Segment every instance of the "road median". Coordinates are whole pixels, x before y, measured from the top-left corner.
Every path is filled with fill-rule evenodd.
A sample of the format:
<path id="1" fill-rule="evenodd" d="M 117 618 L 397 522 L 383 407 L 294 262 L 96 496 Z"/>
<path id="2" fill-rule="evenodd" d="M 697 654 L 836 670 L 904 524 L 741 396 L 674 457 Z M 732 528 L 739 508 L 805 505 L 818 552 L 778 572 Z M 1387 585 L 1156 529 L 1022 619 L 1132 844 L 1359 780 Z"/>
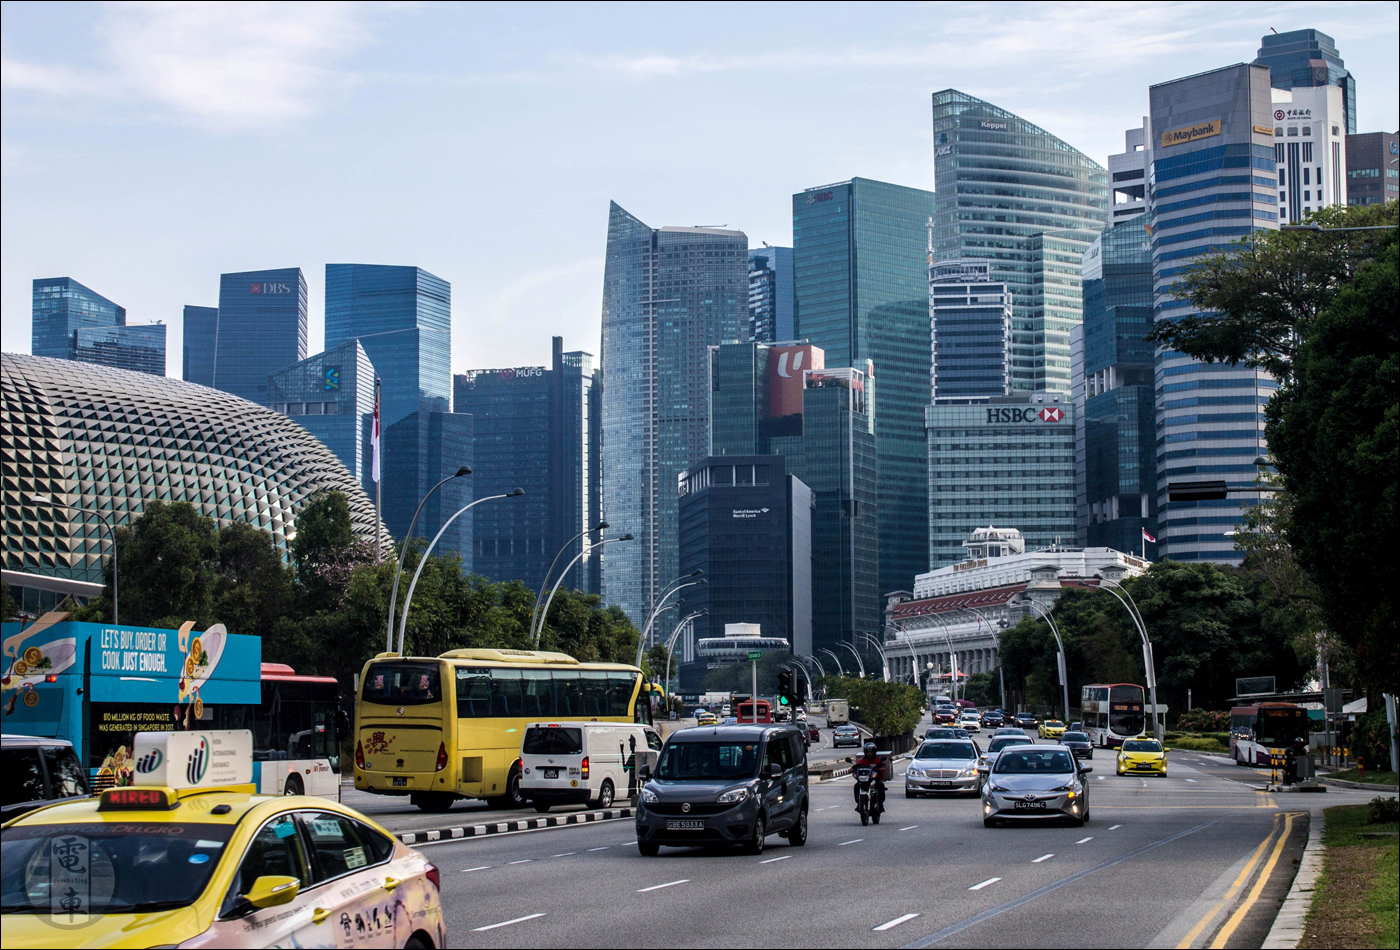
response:
<path id="1" fill-rule="evenodd" d="M 420 830 L 409 832 L 392 832 L 396 838 L 406 845 L 415 845 L 443 841 L 476 838 L 492 835 L 587 824 L 633 817 L 636 811 L 630 806 L 592 811 L 550 815 L 504 821 L 456 825 L 436 829 Z"/>

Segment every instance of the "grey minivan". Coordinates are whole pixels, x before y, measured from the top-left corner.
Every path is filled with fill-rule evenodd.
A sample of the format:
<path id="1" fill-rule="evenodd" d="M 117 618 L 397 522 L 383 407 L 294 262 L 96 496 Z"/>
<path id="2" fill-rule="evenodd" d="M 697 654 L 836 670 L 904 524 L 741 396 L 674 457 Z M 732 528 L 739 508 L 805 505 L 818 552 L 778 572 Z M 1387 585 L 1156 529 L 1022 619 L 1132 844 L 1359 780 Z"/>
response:
<path id="1" fill-rule="evenodd" d="M 752 855 L 763 851 L 766 835 L 780 833 L 795 847 L 806 844 L 809 806 L 805 750 L 801 735 L 795 726 L 736 725 L 685 729 L 671 735 L 660 752 L 655 770 L 642 776 L 647 780 L 641 791 L 636 819 L 637 844 L 641 855 L 655 856 L 662 845 L 680 847 L 739 845 Z"/>

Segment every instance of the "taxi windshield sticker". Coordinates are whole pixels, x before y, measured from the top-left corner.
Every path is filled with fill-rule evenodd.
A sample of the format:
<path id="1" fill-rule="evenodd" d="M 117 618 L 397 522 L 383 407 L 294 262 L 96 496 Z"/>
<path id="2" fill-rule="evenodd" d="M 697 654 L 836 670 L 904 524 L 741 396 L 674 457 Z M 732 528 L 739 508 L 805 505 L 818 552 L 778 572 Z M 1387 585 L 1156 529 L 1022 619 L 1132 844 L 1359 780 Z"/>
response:
<path id="1" fill-rule="evenodd" d="M 344 850 L 344 856 L 347 867 L 351 869 L 358 868 L 366 865 L 367 861 L 363 847 L 354 847 Z"/>

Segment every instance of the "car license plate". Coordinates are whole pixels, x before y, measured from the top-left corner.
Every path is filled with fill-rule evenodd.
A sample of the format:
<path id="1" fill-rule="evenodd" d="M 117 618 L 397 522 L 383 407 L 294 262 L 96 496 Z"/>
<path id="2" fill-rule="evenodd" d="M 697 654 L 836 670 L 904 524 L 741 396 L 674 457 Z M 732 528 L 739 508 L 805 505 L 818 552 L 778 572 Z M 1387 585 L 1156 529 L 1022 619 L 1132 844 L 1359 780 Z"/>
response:
<path id="1" fill-rule="evenodd" d="M 1045 810 L 1047 806 L 1045 801 L 1037 801 L 1035 802 L 1014 802 L 1014 810 Z"/>
<path id="2" fill-rule="evenodd" d="M 397 787 L 406 787 L 408 781 L 407 777 L 392 777 L 391 780 L 392 786 Z"/>
<path id="3" fill-rule="evenodd" d="M 930 783 L 932 787 L 939 788 L 951 788 L 954 784 L 949 781 L 934 781 Z"/>
<path id="4" fill-rule="evenodd" d="M 557 779 L 559 775 L 559 768 L 546 768 L 541 771 L 543 771 L 543 777 L 546 779 Z"/>
<path id="5" fill-rule="evenodd" d="M 704 829 L 704 822 L 699 820 L 672 820 L 666 822 L 667 831 L 696 831 Z"/>

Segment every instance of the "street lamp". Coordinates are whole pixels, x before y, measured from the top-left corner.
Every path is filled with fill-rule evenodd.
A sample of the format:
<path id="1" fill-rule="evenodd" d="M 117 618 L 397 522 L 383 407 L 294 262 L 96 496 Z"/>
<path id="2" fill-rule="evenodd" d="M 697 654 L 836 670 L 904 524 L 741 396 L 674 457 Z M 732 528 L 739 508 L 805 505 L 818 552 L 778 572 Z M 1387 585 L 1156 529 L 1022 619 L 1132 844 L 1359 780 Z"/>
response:
<path id="1" fill-rule="evenodd" d="M 431 552 L 440 538 L 455 519 L 478 504 L 488 501 L 523 496 L 525 492 L 520 487 L 506 493 L 488 496 L 473 501 L 459 509 L 444 522 L 425 550 L 414 573 L 405 601 L 405 608 L 402 614 L 398 642 L 398 653 L 402 656 L 406 632 L 406 624 L 412 597 L 418 580 L 429 559 Z"/>
<path id="2" fill-rule="evenodd" d="M 580 551 L 559 575 L 539 615 L 538 627 L 533 630 L 533 645 L 538 648 L 544 625 L 546 621 L 548 610 L 559 587 L 569 571 L 577 561 L 592 550 L 591 547 Z M 629 533 L 616 538 L 600 540 L 596 547 L 600 547 L 605 544 L 620 541 L 629 541 L 634 539 L 633 535 Z M 539 606 L 537 602 L 537 610 Z"/>
<path id="3" fill-rule="evenodd" d="M 856 659 L 861 679 L 865 679 L 866 673 L 861 656 L 849 642 L 842 641 L 841 646 L 844 646 L 852 652 Z"/>
<path id="4" fill-rule="evenodd" d="M 804 655 L 798 659 L 810 660 L 816 667 L 821 677 L 825 678 L 827 674 L 826 674 L 823 666 L 821 665 L 819 660 L 813 655 Z"/>
<path id="5" fill-rule="evenodd" d="M 989 631 L 993 636 L 996 644 L 997 666 L 999 677 L 999 682 L 1001 706 L 1004 712 L 1006 703 L 1004 679 L 1004 671 L 1000 659 L 1000 653 L 999 634 L 990 619 L 986 618 L 980 611 L 970 607 L 963 607 L 958 609 L 970 612 L 977 616 L 979 620 L 987 624 Z"/>
<path id="6" fill-rule="evenodd" d="M 952 642 L 948 625 L 939 617 L 934 614 L 927 615 L 938 624 L 943 633 L 949 649 L 952 681 L 951 693 L 955 703 L 958 698 L 958 681 L 959 671 L 957 654 Z"/>
<path id="7" fill-rule="evenodd" d="M 669 697 L 669 687 L 671 659 L 674 643 L 683 630 L 697 618 L 707 613 L 704 609 L 692 613 L 683 618 L 676 626 L 666 645 L 666 659 L 665 696 Z"/>
<path id="8" fill-rule="evenodd" d="M 1160 742 L 1162 738 L 1162 728 L 1157 716 L 1158 704 L 1154 654 L 1145 624 L 1136 605 L 1127 589 L 1116 581 L 1096 574 L 1095 579 L 1099 580 L 1101 588 L 1106 589 L 1118 599 L 1128 611 L 1133 620 L 1142 640 L 1146 677 L 1150 693 L 1154 737 Z"/>
<path id="9" fill-rule="evenodd" d="M 397 594 L 404 563 L 416 523 L 427 500 L 440 488 L 449 481 L 456 478 L 471 475 L 472 471 L 470 467 L 463 465 L 453 474 L 441 480 L 428 491 L 420 502 L 411 521 L 399 554 L 394 584 L 392 590 L 386 625 L 386 652 L 392 652 L 393 646 L 392 620 L 395 612 Z"/>
<path id="10" fill-rule="evenodd" d="M 880 644 L 870 634 L 866 633 L 862 636 L 878 653 L 882 661 L 882 677 L 884 682 L 890 682 L 890 670 L 888 657 Z"/>
<path id="11" fill-rule="evenodd" d="M 562 554 L 586 534 L 593 532 L 600 532 L 611 527 L 608 522 L 600 520 L 593 529 L 586 529 L 575 536 L 559 549 L 544 576 L 531 619 L 530 631 L 532 638 L 537 636 L 536 627 L 536 620 L 540 605 L 544 598 L 544 589 L 548 583 L 548 579 Z"/>
<path id="12" fill-rule="evenodd" d="M 112 544 L 113 580 L 113 624 L 118 625 L 118 584 L 116 524 L 116 514 L 114 510 L 108 517 L 100 510 L 83 508 L 52 500 L 50 496 L 33 494 L 28 497 L 31 505 L 55 507 L 97 516 L 101 524 L 109 530 Z"/>
<path id="13" fill-rule="evenodd" d="M 921 688 L 918 665 L 918 658 L 909 636 L 907 624 L 915 618 L 906 618 L 902 619 L 891 618 L 890 624 L 895 626 L 896 632 L 903 632 L 905 644 L 911 655 L 911 667 L 916 688 Z M 896 643 L 899 638 L 896 636 Z"/>
<path id="14" fill-rule="evenodd" d="M 1062 687 L 1065 719 L 1069 720 L 1069 714 L 1066 657 L 1061 636 L 1056 624 L 1050 612 L 1033 600 L 1027 599 L 1023 602 L 1038 612 L 1048 623 L 1057 643 L 1058 649 L 1057 659 L 1060 679 Z"/>
<path id="15" fill-rule="evenodd" d="M 829 655 L 835 663 L 838 671 L 838 676 L 844 676 L 844 670 L 841 666 L 839 658 L 835 652 L 827 648 L 822 648 L 818 651 Z"/>
<path id="16" fill-rule="evenodd" d="M 648 641 L 652 627 L 656 618 L 662 610 L 666 608 L 666 600 L 684 588 L 708 582 L 703 578 L 704 570 L 698 569 L 689 574 L 674 579 L 666 585 L 660 598 L 649 616 L 638 642 L 635 665 L 640 666 L 643 652 Z M 683 583 L 688 577 L 701 579 Z"/>

